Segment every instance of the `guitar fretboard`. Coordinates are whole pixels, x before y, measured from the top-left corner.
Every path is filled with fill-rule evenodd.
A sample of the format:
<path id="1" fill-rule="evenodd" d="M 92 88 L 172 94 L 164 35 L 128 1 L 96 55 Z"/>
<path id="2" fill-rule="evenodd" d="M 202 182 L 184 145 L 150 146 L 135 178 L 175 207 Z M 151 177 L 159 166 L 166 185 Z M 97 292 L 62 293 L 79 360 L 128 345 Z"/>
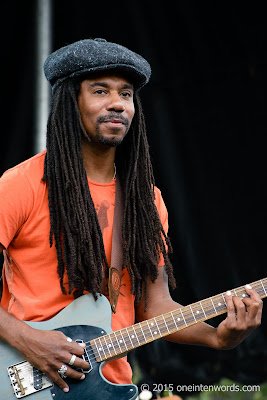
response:
<path id="1" fill-rule="evenodd" d="M 101 336 L 95 339 L 91 340 L 90 344 L 97 362 L 102 362 L 127 353 L 132 350 L 145 344 L 166 336 L 193 325 L 200 322 L 210 319 L 227 311 L 226 302 L 225 297 L 226 293 L 222 293 L 217 295 L 175 310 L 141 322 L 115 332 Z M 250 284 L 254 290 L 258 293 L 261 298 L 267 297 L 267 277 Z M 244 286 L 231 290 L 232 294 L 241 298 L 249 297 Z"/>

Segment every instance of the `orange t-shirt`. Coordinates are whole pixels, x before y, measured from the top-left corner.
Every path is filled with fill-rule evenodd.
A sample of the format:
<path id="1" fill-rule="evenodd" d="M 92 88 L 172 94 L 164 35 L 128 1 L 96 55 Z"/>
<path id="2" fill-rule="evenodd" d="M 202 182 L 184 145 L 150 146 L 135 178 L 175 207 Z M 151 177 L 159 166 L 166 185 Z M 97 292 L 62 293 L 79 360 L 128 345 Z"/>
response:
<path id="1" fill-rule="evenodd" d="M 44 321 L 52 317 L 74 300 L 73 294 L 62 294 L 57 271 L 57 256 L 55 246 L 50 247 L 49 241 L 50 225 L 50 218 L 48 204 L 48 186 L 43 180 L 45 151 L 5 172 L 0 179 L 0 242 L 5 248 L 4 254 L 2 307 L 19 319 L 27 321 Z M 110 266 L 111 256 L 112 234 L 115 199 L 115 180 L 105 184 L 92 182 L 88 179 L 89 187 L 98 217 L 102 232 L 107 259 Z M 134 297 L 131 293 L 131 287 L 130 276 L 125 268 L 122 272 L 122 284 L 117 306 L 116 313 L 112 315 L 112 329 L 115 331 L 131 325 L 135 323 Z M 132 370 L 127 361 L 127 356 L 106 365 L 103 370 L 105 377 L 110 381 L 116 383 L 131 383 Z M 161 196 L 159 189 L 155 188 L 155 201 L 164 229 L 168 231 L 167 211 Z M 159 265 L 165 265 L 162 258 Z"/>

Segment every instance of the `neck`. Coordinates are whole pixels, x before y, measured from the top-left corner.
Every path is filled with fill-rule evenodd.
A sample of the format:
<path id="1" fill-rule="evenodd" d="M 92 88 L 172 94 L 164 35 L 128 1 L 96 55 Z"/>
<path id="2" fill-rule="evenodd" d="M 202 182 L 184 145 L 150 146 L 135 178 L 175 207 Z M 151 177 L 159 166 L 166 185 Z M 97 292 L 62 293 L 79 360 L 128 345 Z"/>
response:
<path id="1" fill-rule="evenodd" d="M 100 147 L 92 146 L 88 143 L 82 142 L 82 150 L 84 165 L 88 178 L 95 182 L 100 183 L 109 183 L 114 177 L 115 170 L 114 165 L 116 148 L 114 147 L 98 146 Z"/>

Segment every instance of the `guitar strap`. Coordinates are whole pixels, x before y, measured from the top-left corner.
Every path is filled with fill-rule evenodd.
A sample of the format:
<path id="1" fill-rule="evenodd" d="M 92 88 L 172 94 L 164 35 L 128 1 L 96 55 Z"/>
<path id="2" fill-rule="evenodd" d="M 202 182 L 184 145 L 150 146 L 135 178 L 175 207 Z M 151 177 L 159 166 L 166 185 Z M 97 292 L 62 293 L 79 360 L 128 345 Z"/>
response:
<path id="1" fill-rule="evenodd" d="M 121 273 L 123 260 L 122 237 L 121 233 L 122 231 L 123 201 L 121 187 L 118 176 L 116 177 L 115 196 L 115 200 L 114 217 L 113 224 L 112 241 L 111 260 L 111 264 L 109 270 L 108 286 L 109 296 L 112 311 L 115 313 L 119 295 L 120 291 L 121 281 Z M 102 293 L 106 292 L 102 289 Z M 105 281 L 105 278 L 102 280 Z M 104 287 L 105 285 L 103 281 Z"/>

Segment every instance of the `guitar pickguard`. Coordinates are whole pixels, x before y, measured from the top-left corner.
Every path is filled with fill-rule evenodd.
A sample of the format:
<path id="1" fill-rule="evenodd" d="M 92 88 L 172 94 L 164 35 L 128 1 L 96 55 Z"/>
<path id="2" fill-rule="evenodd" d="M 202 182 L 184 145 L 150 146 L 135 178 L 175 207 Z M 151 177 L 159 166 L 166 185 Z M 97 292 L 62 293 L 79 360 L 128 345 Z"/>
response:
<path id="1" fill-rule="evenodd" d="M 55 385 L 51 390 L 54 399 L 61 400 L 65 399 L 80 400 L 102 399 L 109 400 L 126 400 L 135 399 L 137 396 L 137 388 L 133 385 L 121 385 L 113 384 L 107 381 L 102 374 L 101 369 L 104 363 L 97 363 L 93 355 L 92 350 L 88 342 L 94 338 L 102 336 L 107 333 L 102 329 L 97 327 L 81 325 L 83 326 L 69 326 L 58 329 L 75 341 L 81 341 L 81 340 L 87 344 L 87 355 L 91 371 L 86 374 L 86 380 L 81 381 L 66 379 L 70 389 L 69 393 L 65 393 Z"/>

